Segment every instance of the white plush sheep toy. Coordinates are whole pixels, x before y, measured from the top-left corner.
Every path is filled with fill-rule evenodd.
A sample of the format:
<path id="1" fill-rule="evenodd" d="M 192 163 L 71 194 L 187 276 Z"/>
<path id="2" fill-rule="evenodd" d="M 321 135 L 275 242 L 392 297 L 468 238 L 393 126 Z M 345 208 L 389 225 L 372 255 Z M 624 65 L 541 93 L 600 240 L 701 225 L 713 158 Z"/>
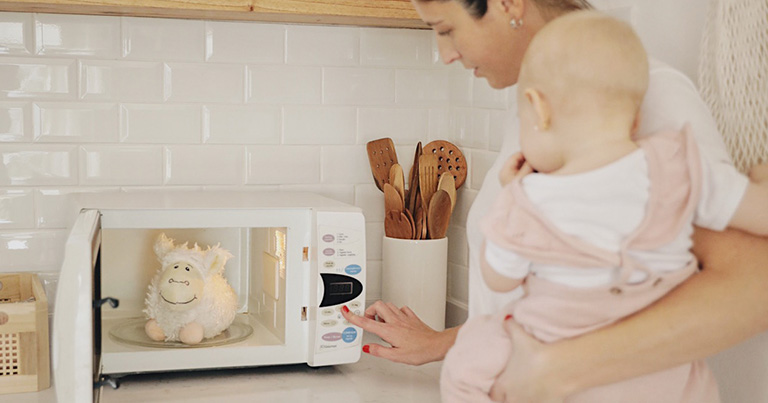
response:
<path id="1" fill-rule="evenodd" d="M 191 345 L 200 343 L 203 339 L 216 336 L 228 328 L 234 320 L 237 307 L 237 298 L 235 292 L 223 276 L 224 265 L 232 255 L 217 245 L 203 250 L 196 244 L 190 249 L 186 243 L 174 247 L 174 241 L 163 233 L 157 239 L 154 250 L 161 265 L 148 288 L 144 311 L 148 319 L 145 328 L 146 334 L 155 341 L 178 341 Z"/>

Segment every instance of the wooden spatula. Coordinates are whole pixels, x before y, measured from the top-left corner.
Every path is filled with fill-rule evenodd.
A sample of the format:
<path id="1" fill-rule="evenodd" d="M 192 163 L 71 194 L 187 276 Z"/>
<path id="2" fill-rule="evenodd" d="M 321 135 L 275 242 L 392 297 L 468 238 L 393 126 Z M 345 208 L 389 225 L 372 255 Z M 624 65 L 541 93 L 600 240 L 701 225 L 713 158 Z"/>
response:
<path id="1" fill-rule="evenodd" d="M 442 190 L 438 190 L 433 196 L 429 206 L 427 222 L 428 226 L 428 232 L 430 239 L 440 239 L 446 236 L 451 214 L 451 204 L 450 197 L 446 191 Z"/>
<path id="2" fill-rule="evenodd" d="M 437 188 L 438 175 L 437 168 L 437 158 L 431 154 L 422 154 L 419 158 L 419 190 L 422 197 L 422 206 L 428 209 L 431 198 Z"/>
<path id="3" fill-rule="evenodd" d="M 378 188 L 383 191 L 383 184 L 389 182 L 389 173 L 392 166 L 398 162 L 394 145 L 391 138 L 383 138 L 367 142 L 367 149 L 369 162 L 375 183 Z"/>
<path id="4" fill-rule="evenodd" d="M 392 211 L 388 211 L 385 216 L 384 226 L 386 236 L 391 238 L 408 239 L 412 239 L 412 227 L 405 214 L 401 212 Z"/>
<path id="5" fill-rule="evenodd" d="M 408 184 L 409 188 L 408 197 L 405 203 L 407 207 L 415 217 L 416 209 L 416 200 L 420 197 L 419 190 L 419 166 L 418 162 L 422 152 L 422 143 L 418 141 L 414 155 L 414 161 L 409 174 L 409 182 Z"/>

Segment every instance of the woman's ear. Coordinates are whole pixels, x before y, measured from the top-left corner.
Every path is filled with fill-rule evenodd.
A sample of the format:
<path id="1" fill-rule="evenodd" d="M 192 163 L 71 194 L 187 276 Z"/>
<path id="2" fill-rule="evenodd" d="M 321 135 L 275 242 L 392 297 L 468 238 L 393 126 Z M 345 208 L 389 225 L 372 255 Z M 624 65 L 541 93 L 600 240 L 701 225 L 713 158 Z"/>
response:
<path id="1" fill-rule="evenodd" d="M 525 7 L 525 0 L 488 0 L 488 8 L 497 8 L 511 21 L 512 19 L 517 20 L 522 19 Z"/>
<path id="2" fill-rule="evenodd" d="M 551 108 L 549 103 L 544 96 L 539 90 L 532 88 L 527 88 L 524 93 L 527 101 L 532 105 L 537 117 L 535 126 L 537 131 L 544 131 L 550 129 L 551 119 Z"/>

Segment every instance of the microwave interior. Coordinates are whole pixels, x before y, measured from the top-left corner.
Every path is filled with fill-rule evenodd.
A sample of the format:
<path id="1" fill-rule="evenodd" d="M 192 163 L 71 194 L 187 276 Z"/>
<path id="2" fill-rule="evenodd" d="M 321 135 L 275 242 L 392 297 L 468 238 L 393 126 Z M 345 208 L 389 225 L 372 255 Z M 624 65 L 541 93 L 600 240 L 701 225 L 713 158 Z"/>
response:
<path id="1" fill-rule="evenodd" d="M 116 307 L 102 306 L 95 320 L 100 322 L 100 346 L 103 374 L 119 374 L 160 370 L 188 369 L 237 365 L 237 360 L 221 359 L 227 349 L 249 348 L 250 364 L 257 365 L 292 360 L 284 355 L 270 358 L 269 352 L 254 353 L 253 346 L 263 350 L 285 348 L 287 327 L 296 333 L 294 323 L 307 319 L 296 311 L 287 322 L 287 310 L 299 303 L 289 300 L 286 290 L 291 265 L 303 261 L 302 256 L 288 256 L 290 250 L 302 252 L 301 246 L 291 247 L 287 227 L 249 227 L 245 228 L 102 228 L 97 276 L 100 297 L 119 301 Z M 161 266 L 153 247 L 159 235 L 163 233 L 178 245 L 186 243 L 191 247 L 196 243 L 203 249 L 219 244 L 234 256 L 225 264 L 224 275 L 238 297 L 236 318 L 230 327 L 220 335 L 203 341 L 196 345 L 188 345 L 175 341 L 154 341 L 145 334 L 144 325 L 147 320 L 143 311 L 149 285 Z M 243 356 L 243 350 L 229 352 L 234 356 Z M 222 360 L 217 365 L 216 357 Z"/>

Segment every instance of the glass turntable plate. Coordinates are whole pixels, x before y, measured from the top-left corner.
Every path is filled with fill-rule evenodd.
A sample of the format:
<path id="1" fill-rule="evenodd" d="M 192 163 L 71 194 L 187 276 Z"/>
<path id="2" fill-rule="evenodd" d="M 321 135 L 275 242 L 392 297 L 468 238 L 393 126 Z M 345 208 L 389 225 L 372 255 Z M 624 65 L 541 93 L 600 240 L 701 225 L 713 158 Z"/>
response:
<path id="1" fill-rule="evenodd" d="M 137 318 L 127 319 L 114 326 L 109 332 L 109 337 L 118 342 L 137 346 L 159 348 L 195 348 L 217 346 L 235 343 L 243 340 L 249 337 L 253 332 L 253 328 L 244 320 L 238 315 L 228 329 L 213 338 L 203 339 L 199 344 L 193 345 L 185 344 L 179 341 L 156 341 L 149 338 L 146 334 L 144 328 L 147 319 L 143 318 Z"/>

